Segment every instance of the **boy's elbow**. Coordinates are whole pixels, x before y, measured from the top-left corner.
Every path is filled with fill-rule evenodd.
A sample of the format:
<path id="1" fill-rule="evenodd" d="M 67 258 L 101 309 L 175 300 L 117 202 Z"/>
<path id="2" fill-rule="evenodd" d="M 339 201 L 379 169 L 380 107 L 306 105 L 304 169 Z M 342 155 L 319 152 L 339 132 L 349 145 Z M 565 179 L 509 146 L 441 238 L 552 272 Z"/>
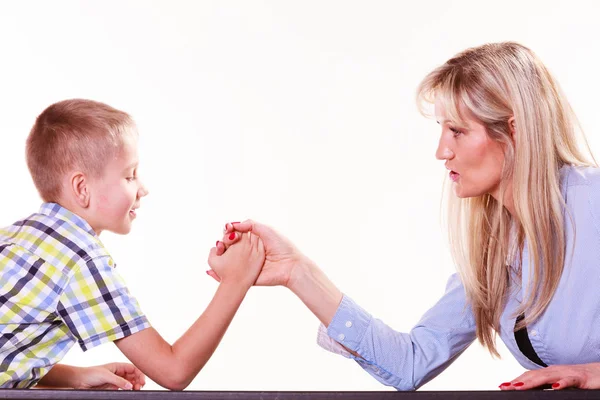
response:
<path id="1" fill-rule="evenodd" d="M 160 386 L 162 386 L 167 389 L 173 391 L 183 391 L 190 384 L 186 382 L 168 382 L 164 384 Z"/>
<path id="2" fill-rule="evenodd" d="M 162 382 L 156 382 L 158 383 L 165 388 L 172 391 L 182 391 L 188 387 L 191 382 L 191 379 L 184 379 L 176 377 L 171 377 Z"/>
<path id="3" fill-rule="evenodd" d="M 194 378 L 195 374 L 191 376 L 189 373 L 182 368 L 173 368 L 165 379 L 157 383 L 169 390 L 176 391 L 182 391 L 187 388 Z"/>

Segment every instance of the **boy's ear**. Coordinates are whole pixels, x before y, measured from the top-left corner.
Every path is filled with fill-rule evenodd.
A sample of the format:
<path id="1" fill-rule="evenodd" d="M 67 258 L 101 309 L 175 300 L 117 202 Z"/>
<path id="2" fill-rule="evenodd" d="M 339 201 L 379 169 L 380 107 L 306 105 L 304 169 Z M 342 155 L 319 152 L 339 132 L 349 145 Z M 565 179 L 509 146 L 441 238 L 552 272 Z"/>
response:
<path id="1" fill-rule="evenodd" d="M 87 178 L 85 174 L 81 172 L 77 172 L 72 175 L 70 182 L 70 188 L 73 195 L 75 201 L 80 207 L 85 208 L 89 207 L 90 199 L 90 195 L 89 190 L 87 184 Z"/>

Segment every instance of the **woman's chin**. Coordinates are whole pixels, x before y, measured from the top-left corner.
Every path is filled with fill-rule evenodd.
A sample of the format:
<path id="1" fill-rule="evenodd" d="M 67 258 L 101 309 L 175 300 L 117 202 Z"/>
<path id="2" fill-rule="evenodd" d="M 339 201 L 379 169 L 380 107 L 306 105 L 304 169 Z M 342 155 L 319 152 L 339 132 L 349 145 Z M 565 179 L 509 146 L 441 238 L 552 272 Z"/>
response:
<path id="1" fill-rule="evenodd" d="M 480 195 L 480 193 L 474 193 L 466 190 L 458 184 L 455 183 L 453 186 L 453 192 L 456 197 L 461 198 L 465 198 L 476 197 Z"/>
<path id="2" fill-rule="evenodd" d="M 468 196 L 464 196 L 464 192 L 460 186 L 456 183 L 454 183 L 452 189 L 455 196 L 459 198 L 464 198 Z"/>

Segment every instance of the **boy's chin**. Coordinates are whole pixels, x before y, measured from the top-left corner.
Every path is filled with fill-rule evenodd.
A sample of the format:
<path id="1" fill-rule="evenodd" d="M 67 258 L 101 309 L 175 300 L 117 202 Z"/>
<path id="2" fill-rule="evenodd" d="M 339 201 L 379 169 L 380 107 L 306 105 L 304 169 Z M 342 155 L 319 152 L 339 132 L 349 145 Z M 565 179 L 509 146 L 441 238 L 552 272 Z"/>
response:
<path id="1" fill-rule="evenodd" d="M 116 234 L 122 235 L 126 235 L 130 233 L 132 228 L 131 224 L 125 226 L 119 227 L 116 229 L 111 229 L 110 231 Z"/>

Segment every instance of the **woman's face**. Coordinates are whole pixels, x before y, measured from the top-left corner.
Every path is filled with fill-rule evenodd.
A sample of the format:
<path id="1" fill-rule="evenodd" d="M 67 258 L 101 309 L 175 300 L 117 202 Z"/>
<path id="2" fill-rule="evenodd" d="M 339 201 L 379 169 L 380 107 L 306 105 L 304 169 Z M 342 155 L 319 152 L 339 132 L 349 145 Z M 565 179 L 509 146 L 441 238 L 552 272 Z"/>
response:
<path id="1" fill-rule="evenodd" d="M 504 152 L 501 144 L 491 139 L 488 135 L 484 126 L 473 119 L 468 117 L 464 118 L 467 126 L 459 126 L 450 120 L 442 103 L 436 100 L 435 107 L 436 120 L 442 127 L 438 148 L 436 152 L 436 159 L 445 160 L 445 166 L 450 171 L 449 175 L 452 182 L 453 191 L 459 198 L 475 197 L 488 193 L 498 199 L 500 182 L 504 160 Z M 462 115 L 468 116 L 466 110 L 461 108 Z"/>

